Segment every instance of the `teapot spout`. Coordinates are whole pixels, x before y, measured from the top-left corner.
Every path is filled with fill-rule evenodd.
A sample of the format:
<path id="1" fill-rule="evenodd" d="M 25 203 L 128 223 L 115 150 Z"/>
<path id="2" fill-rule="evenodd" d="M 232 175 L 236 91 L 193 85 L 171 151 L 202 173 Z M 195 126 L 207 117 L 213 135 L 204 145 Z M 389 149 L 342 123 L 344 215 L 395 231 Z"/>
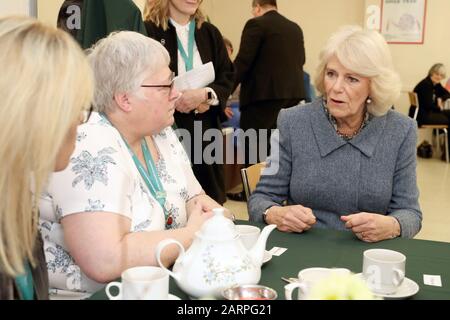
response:
<path id="1" fill-rule="evenodd" d="M 250 248 L 249 254 L 254 264 L 259 267 L 261 266 L 263 261 L 265 249 L 266 249 L 266 243 L 268 238 L 270 234 L 276 227 L 277 226 L 273 224 L 267 226 L 262 230 L 260 235 L 257 241 L 251 249 Z"/>

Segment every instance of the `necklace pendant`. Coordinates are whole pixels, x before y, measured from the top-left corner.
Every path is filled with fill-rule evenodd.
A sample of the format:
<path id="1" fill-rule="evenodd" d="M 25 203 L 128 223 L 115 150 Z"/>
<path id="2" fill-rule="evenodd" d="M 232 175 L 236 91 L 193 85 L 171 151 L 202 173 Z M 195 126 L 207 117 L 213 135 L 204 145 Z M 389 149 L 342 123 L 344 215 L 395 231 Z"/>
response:
<path id="1" fill-rule="evenodd" d="M 166 224 L 167 226 L 171 226 L 173 224 L 173 220 L 172 216 L 169 216 L 167 219 Z"/>

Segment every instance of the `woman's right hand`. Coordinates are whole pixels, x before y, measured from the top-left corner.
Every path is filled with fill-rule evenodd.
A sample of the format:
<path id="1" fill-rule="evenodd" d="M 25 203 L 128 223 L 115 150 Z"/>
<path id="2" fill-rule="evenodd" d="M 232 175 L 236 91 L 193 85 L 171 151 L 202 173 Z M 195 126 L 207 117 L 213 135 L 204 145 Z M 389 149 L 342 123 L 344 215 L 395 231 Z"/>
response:
<path id="1" fill-rule="evenodd" d="M 269 209 L 266 215 L 266 222 L 269 224 L 276 224 L 278 229 L 283 232 L 295 233 L 301 233 L 310 229 L 316 222 L 316 218 L 313 213 L 311 209 L 299 205 L 291 206 L 280 207 L 274 206 Z"/>
<path id="2" fill-rule="evenodd" d="M 190 206 L 188 214 L 188 219 L 186 227 L 187 228 L 189 229 L 194 233 L 200 229 L 205 221 L 206 221 L 213 216 L 213 212 L 211 211 L 204 211 L 200 202 L 194 200 L 195 202 Z"/>

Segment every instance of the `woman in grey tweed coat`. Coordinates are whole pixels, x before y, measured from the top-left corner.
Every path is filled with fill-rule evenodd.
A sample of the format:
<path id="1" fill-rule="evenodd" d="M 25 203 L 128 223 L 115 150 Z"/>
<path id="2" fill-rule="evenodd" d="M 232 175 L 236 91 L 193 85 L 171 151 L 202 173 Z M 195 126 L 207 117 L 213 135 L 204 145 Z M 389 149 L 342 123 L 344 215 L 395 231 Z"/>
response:
<path id="1" fill-rule="evenodd" d="M 376 242 L 397 237 L 413 237 L 421 230 L 422 215 L 418 201 L 419 194 L 416 179 L 416 159 L 415 152 L 417 131 L 416 122 L 390 109 L 400 93 L 401 83 L 394 69 L 388 46 L 380 34 L 374 31 L 365 31 L 358 27 L 345 27 L 331 37 L 321 54 L 316 80 L 316 86 L 322 97 L 307 105 L 283 110 L 278 117 L 278 133 L 272 138 L 272 153 L 268 160 L 269 167 L 264 171 L 259 184 L 249 200 L 250 219 L 277 225 L 279 230 L 287 232 L 305 232 L 314 226 L 342 230 L 350 230 L 360 239 L 367 242 Z M 285 200 L 287 205 L 281 206 Z"/>

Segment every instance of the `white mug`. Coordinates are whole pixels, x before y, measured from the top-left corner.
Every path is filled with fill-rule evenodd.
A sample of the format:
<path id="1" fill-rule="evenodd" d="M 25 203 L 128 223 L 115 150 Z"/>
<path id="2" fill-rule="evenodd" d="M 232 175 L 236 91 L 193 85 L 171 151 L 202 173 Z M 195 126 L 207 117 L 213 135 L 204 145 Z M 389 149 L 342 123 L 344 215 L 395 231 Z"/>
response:
<path id="1" fill-rule="evenodd" d="M 305 300 L 308 296 L 312 287 L 320 281 L 334 273 L 342 275 L 346 275 L 350 274 L 350 270 L 343 268 L 309 268 L 301 270 L 298 274 L 298 282 L 291 283 L 285 286 L 285 294 L 286 300 L 293 300 L 292 295 L 296 288 L 298 290 L 298 300 Z"/>
<path id="2" fill-rule="evenodd" d="M 392 294 L 396 292 L 403 281 L 405 277 L 405 269 L 406 257 L 402 254 L 395 251 L 383 249 L 372 249 L 364 251 L 363 258 L 363 275 L 369 288 L 375 293 L 386 294 Z"/>
<path id="3" fill-rule="evenodd" d="M 164 269 L 157 267 L 134 267 L 136 268 L 131 268 L 124 271 L 121 276 L 121 282 L 112 282 L 108 284 L 105 290 L 107 295 L 110 300 L 168 300 L 169 290 L 169 277 L 167 273 Z M 118 295 L 115 296 L 110 293 L 112 287 L 117 287 L 119 291 Z"/>
<path id="4" fill-rule="evenodd" d="M 241 241 L 246 249 L 249 250 L 252 248 L 257 241 L 259 237 L 261 231 L 259 227 L 248 225 L 236 225 L 236 229 L 240 237 Z"/>

